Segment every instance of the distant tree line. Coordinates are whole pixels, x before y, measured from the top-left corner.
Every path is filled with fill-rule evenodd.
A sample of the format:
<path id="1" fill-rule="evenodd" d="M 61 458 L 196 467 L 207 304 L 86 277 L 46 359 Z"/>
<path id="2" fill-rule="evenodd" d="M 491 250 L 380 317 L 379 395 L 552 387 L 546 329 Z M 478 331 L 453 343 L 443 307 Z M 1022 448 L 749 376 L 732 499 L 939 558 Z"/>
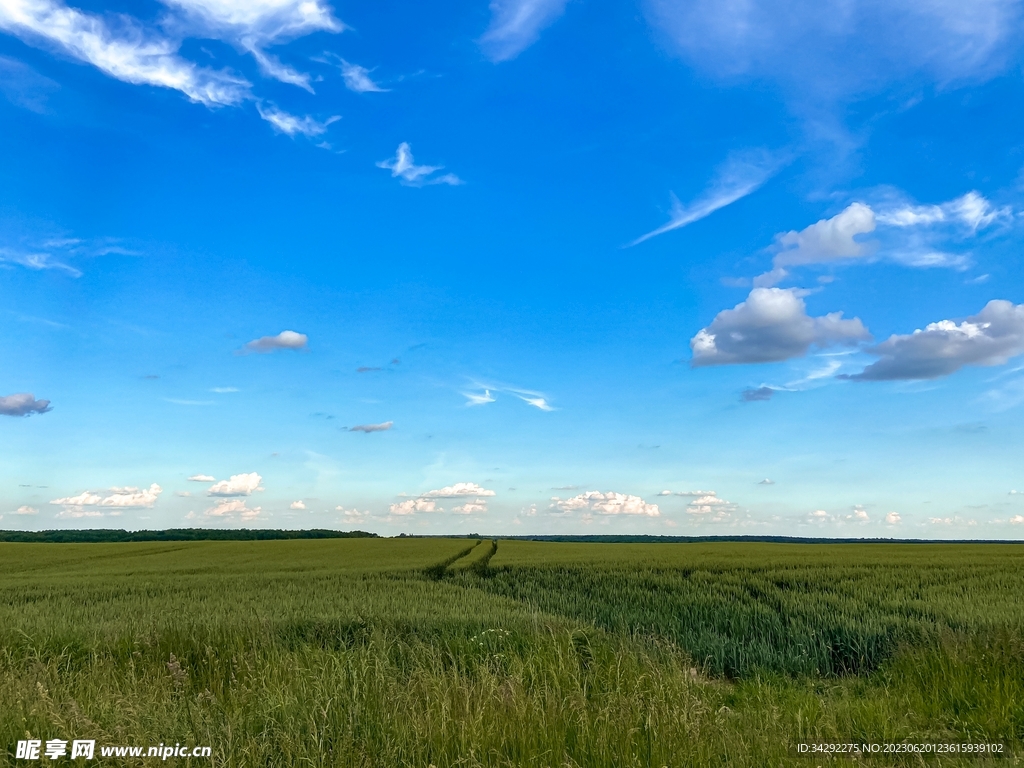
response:
<path id="1" fill-rule="evenodd" d="M 114 529 L 58 530 L 33 532 L 25 531 L 0 531 L 0 542 L 86 543 L 135 542 L 183 541 L 236 541 L 304 539 L 365 538 L 376 538 L 377 534 L 361 531 L 338 531 L 322 529 L 297 530 L 245 529 L 211 529 L 192 528 L 182 529 L 130 531 Z"/>

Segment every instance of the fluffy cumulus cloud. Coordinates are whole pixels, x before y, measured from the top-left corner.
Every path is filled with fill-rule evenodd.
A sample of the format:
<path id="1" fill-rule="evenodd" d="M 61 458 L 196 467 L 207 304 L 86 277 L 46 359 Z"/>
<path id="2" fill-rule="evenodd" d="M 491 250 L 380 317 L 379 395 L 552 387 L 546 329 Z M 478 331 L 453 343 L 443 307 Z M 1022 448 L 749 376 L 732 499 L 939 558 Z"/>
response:
<path id="1" fill-rule="evenodd" d="M 71 517 L 100 516 L 106 513 L 119 514 L 109 510 L 153 508 L 162 492 L 162 487 L 154 483 L 147 489 L 129 486 L 123 487 L 113 487 L 104 492 L 84 491 L 77 495 L 50 500 L 50 504 L 64 507 L 64 511 L 60 516 Z M 95 508 L 105 508 L 104 512 Z"/>
<path id="2" fill-rule="evenodd" d="M 238 499 L 225 499 L 206 510 L 205 515 L 209 518 L 214 518 L 224 520 L 238 519 L 244 521 L 254 520 L 262 515 L 262 507 L 248 507 L 245 501 Z"/>
<path id="3" fill-rule="evenodd" d="M 456 514 L 472 514 L 487 511 L 487 501 L 489 497 L 494 497 L 496 492 L 471 482 L 459 482 L 452 485 L 422 493 L 416 498 L 404 500 L 391 505 L 389 510 L 392 515 L 410 515 L 420 512 L 443 512 L 444 508 L 438 505 L 438 499 L 464 499 L 463 503 L 452 508 L 451 511 Z"/>
<path id="4" fill-rule="evenodd" d="M 794 100 L 834 102 L 858 94 L 874 92 L 919 73 L 940 83 L 989 77 L 1010 65 L 1020 44 L 1020 4 L 1011 0 L 977 0 L 967 3 L 900 0 L 752 0 L 724 3 L 713 0 L 646 0 L 648 19 L 670 39 L 680 53 L 698 69 L 723 78 L 765 78 L 781 82 Z"/>
<path id="5" fill-rule="evenodd" d="M 210 475 L 202 474 L 195 474 L 197 475 L 190 476 L 187 480 L 194 482 L 215 482 L 216 478 Z"/>
<path id="6" fill-rule="evenodd" d="M 301 350 L 307 348 L 308 340 L 308 335 L 289 330 L 285 330 L 274 336 L 264 336 L 246 343 L 242 349 L 242 353 L 253 353 L 264 354 L 282 350 Z"/>
<path id="7" fill-rule="evenodd" d="M 289 506 L 290 509 L 299 511 L 306 510 L 306 505 L 302 500 L 298 500 L 292 502 Z"/>
<path id="8" fill-rule="evenodd" d="M 956 199 L 938 205 L 920 205 L 899 201 L 887 201 L 873 208 L 864 202 L 855 202 L 833 217 L 821 220 L 799 231 L 790 231 L 777 235 L 774 247 L 773 269 L 755 279 L 755 286 L 771 286 L 788 277 L 793 266 L 827 265 L 885 258 L 913 268 L 944 267 L 963 269 L 971 262 L 966 254 L 948 252 L 948 243 L 960 243 L 978 234 L 979 230 L 1013 220 L 1012 211 L 1007 207 L 997 207 L 977 192 L 972 191 Z"/>
<path id="9" fill-rule="evenodd" d="M 443 509 L 439 508 L 435 500 L 422 498 L 404 500 L 390 505 L 389 510 L 390 514 L 399 516 L 412 515 L 419 512 L 426 512 L 430 513 L 434 512 L 443 511 Z"/>
<path id="10" fill-rule="evenodd" d="M 456 186 L 464 183 L 456 175 L 449 173 L 437 176 L 432 175 L 437 171 L 442 170 L 445 166 L 416 165 L 410 146 L 407 142 L 402 142 L 398 147 L 394 157 L 376 163 L 377 167 L 391 171 L 392 178 L 398 178 L 404 185 L 417 187 L 427 185 L 444 184 Z"/>
<path id="11" fill-rule="evenodd" d="M 467 501 L 460 505 L 453 507 L 451 511 L 456 514 L 471 514 L 488 512 L 487 501 L 483 499 L 476 499 L 472 501 Z"/>
<path id="12" fill-rule="evenodd" d="M 23 505 L 18 507 L 13 514 L 27 516 L 35 515 L 38 514 L 38 509 L 27 505 Z"/>
<path id="13" fill-rule="evenodd" d="M 678 495 L 693 496 L 686 509 L 687 513 L 696 517 L 699 521 L 712 523 L 725 522 L 731 518 L 737 507 L 735 504 L 722 498 L 714 491 L 697 491 Z"/>
<path id="14" fill-rule="evenodd" d="M 387 421 L 381 423 L 357 425 L 349 428 L 349 431 L 355 432 L 370 433 L 388 431 L 393 427 L 393 421 Z"/>
<path id="15" fill-rule="evenodd" d="M 613 492 L 588 491 L 565 500 L 555 496 L 551 500 L 551 508 L 563 513 L 583 512 L 605 515 L 635 515 L 655 517 L 660 515 L 660 510 L 657 504 L 648 503 L 642 497 Z"/>
<path id="16" fill-rule="evenodd" d="M 822 264 L 863 257 L 872 253 L 872 244 L 863 242 L 858 237 L 874 231 L 876 226 L 875 215 L 870 207 L 861 203 L 854 203 L 832 218 L 821 220 L 800 231 L 790 231 L 777 236 L 776 243 L 778 251 L 773 260 L 773 271 L 757 278 L 755 283 L 762 286 L 771 285 L 785 277 L 788 273 L 786 268 L 798 265 Z"/>
<path id="17" fill-rule="evenodd" d="M 265 490 L 259 485 L 262 481 L 262 476 L 256 472 L 233 475 L 227 480 L 222 480 L 215 483 L 207 490 L 207 495 L 217 497 L 233 497 L 250 496 L 253 492 Z"/>
<path id="18" fill-rule="evenodd" d="M 36 399 L 32 393 L 18 393 L 6 396 L 0 396 L 0 415 L 19 417 L 45 413 L 51 410 L 50 400 Z"/>
<path id="19" fill-rule="evenodd" d="M 438 489 L 429 491 L 421 495 L 421 498 L 454 498 L 470 496 L 484 496 L 493 497 L 497 493 L 493 490 L 487 489 L 475 483 L 469 482 L 460 482 Z"/>
<path id="20" fill-rule="evenodd" d="M 888 525 L 896 525 L 901 523 L 901 515 L 897 512 L 891 511 L 886 514 L 885 519 L 885 523 Z"/>
<path id="21" fill-rule="evenodd" d="M 490 25 L 479 41 L 484 52 L 494 62 L 506 61 L 514 58 L 531 45 L 539 38 L 541 32 L 559 18 L 563 13 L 567 0 L 492 0 L 490 7 L 492 16 Z"/>
<path id="22" fill-rule="evenodd" d="M 846 377 L 855 380 L 933 379 L 950 374 L 967 365 L 990 366 L 1003 364 L 1011 358 L 1024 353 L 1024 305 L 1016 305 L 1004 300 L 992 300 L 977 314 L 958 323 L 949 319 L 933 323 L 910 334 L 893 336 L 866 351 L 881 358 L 860 372 Z"/>
<path id="23" fill-rule="evenodd" d="M 708 327 L 700 330 L 690 343 L 693 354 L 691 364 L 695 367 L 714 365 L 776 362 L 804 355 L 813 346 L 824 347 L 836 344 L 852 344 L 869 339 L 870 335 L 859 319 L 843 319 L 841 312 L 815 317 L 808 316 L 800 290 L 773 288 L 754 288 L 746 300 L 734 308 L 720 312 Z"/>

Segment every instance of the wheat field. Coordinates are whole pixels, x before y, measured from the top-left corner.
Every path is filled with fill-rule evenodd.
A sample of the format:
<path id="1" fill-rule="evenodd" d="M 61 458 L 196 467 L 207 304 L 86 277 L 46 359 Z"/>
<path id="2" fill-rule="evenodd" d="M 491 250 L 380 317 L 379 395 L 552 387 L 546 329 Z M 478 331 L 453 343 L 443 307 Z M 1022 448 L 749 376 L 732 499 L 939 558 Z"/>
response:
<path id="1" fill-rule="evenodd" d="M 15 766 L 14 745 L 22 738 L 93 738 L 109 744 L 189 743 L 212 746 L 213 758 L 176 759 L 181 765 L 253 766 L 560 766 L 749 766 L 847 764 L 849 758 L 799 758 L 793 750 L 797 742 L 999 742 L 1010 756 L 1024 755 L 1024 549 L 1013 545 L 599 544 L 451 539 L 369 539 L 0 545 L 0 760 Z M 920 756 L 896 755 L 875 760 L 876 765 L 921 765 Z M 954 757 L 927 760 L 938 765 L 979 765 L 980 758 Z M 87 764 L 124 765 L 130 758 L 100 758 Z"/>

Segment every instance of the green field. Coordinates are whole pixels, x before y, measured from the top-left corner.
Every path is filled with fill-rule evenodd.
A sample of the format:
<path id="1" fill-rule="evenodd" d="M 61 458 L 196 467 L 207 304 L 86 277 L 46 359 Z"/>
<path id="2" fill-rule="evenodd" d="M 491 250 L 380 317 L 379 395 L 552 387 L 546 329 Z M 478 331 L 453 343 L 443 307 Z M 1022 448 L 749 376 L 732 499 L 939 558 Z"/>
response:
<path id="1" fill-rule="evenodd" d="M 437 539 L 332 539 L 324 540 L 86 544 L 0 544 L 0 761 L 14 765 L 18 739 L 89 738 L 107 744 L 179 743 L 212 746 L 212 759 L 168 760 L 189 765 L 280 766 L 751 766 L 832 764 L 793 756 L 796 742 L 1000 742 L 1012 757 L 1024 755 L 1024 548 L 1012 545 L 609 544 Z M 872 765 L 980 765 L 983 759 L 899 755 L 867 760 Z M 84 765 L 146 764 L 130 758 L 107 758 Z"/>

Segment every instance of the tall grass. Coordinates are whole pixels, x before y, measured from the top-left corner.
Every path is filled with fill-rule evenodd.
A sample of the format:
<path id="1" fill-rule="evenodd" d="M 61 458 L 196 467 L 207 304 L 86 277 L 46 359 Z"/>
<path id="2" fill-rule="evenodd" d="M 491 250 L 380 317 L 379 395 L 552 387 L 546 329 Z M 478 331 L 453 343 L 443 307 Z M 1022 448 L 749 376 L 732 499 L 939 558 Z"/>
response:
<path id="1" fill-rule="evenodd" d="M 112 744 L 210 744 L 217 766 L 432 766 L 556 767 L 809 765 L 790 752 L 794 740 L 998 740 L 1019 751 L 1024 730 L 1024 659 L 1013 601 L 1000 590 L 1016 583 L 1015 563 L 1008 561 L 1001 576 L 975 583 L 966 562 L 963 592 L 981 605 L 956 611 L 936 578 L 912 601 L 920 615 L 942 618 L 942 628 L 905 642 L 868 673 L 832 677 L 759 668 L 733 681 L 715 676 L 662 627 L 634 621 L 625 599 L 641 586 L 672 599 L 671 569 L 593 562 L 586 566 L 550 551 L 551 573 L 577 575 L 559 585 L 509 563 L 508 542 L 481 542 L 462 560 L 450 560 L 474 542 L 437 540 L 328 542 L 192 543 L 184 545 L 0 545 L 0 765 L 20 738 L 93 738 Z M 769 570 L 783 561 L 768 550 L 725 552 L 720 595 L 737 594 L 729 573 L 746 562 Z M 594 622 L 581 611 L 587 600 L 602 602 L 607 617 L 626 611 L 627 620 Z M 526 577 L 524 595 L 504 594 L 514 574 Z M 830 573 L 822 561 L 822 580 L 837 589 L 847 581 Z M 429 578 L 424 570 L 448 562 L 443 579 Z M 581 594 L 556 610 L 553 593 Z M 742 644 L 749 626 L 740 623 L 732 643 Z M 885 765 L 918 765 L 916 758 L 898 757 Z M 955 758 L 942 765 L 976 765 L 980 762 Z M 979 622 L 989 600 L 993 622 Z M 808 586 L 801 590 L 813 602 L 819 594 Z"/>

